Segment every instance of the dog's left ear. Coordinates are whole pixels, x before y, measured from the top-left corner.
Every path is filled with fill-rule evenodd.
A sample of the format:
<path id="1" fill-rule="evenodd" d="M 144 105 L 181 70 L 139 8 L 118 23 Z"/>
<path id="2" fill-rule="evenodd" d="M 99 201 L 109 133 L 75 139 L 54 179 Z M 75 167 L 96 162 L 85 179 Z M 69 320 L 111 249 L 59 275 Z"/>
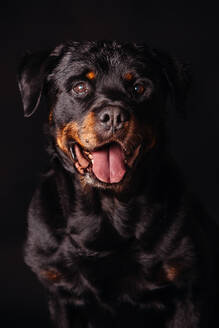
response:
<path id="1" fill-rule="evenodd" d="M 191 71 L 189 63 L 181 63 L 177 58 L 172 57 L 165 53 L 158 50 L 152 50 L 155 57 L 156 61 L 158 61 L 161 67 L 165 82 L 167 84 L 168 90 L 175 107 L 182 116 L 186 118 L 185 103 L 187 96 L 191 83 Z"/>
<path id="2" fill-rule="evenodd" d="M 49 51 L 40 52 L 32 54 L 28 53 L 24 56 L 20 65 L 18 76 L 18 83 L 22 99 L 23 106 L 24 110 L 24 116 L 29 117 L 35 112 L 39 104 L 41 97 L 43 91 L 45 78 L 47 74 L 47 70 L 49 54 Z"/>

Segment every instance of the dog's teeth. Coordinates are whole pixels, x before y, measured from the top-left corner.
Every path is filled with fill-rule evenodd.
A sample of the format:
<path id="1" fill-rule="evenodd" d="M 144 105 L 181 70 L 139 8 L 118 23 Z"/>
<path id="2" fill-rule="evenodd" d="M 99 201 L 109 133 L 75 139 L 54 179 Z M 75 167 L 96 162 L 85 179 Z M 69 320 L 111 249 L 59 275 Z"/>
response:
<path id="1" fill-rule="evenodd" d="M 73 151 L 72 147 L 70 147 L 70 152 L 73 160 L 75 160 L 75 155 Z"/>
<path id="2" fill-rule="evenodd" d="M 84 153 L 91 161 L 93 158 L 93 157 L 91 153 L 87 151 L 84 151 Z"/>

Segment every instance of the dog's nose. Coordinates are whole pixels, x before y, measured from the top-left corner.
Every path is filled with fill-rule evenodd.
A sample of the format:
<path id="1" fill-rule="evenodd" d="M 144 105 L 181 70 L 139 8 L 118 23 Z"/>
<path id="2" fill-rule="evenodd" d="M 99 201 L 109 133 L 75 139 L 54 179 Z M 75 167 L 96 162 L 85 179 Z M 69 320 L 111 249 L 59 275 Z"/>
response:
<path id="1" fill-rule="evenodd" d="M 112 129 L 114 131 L 121 129 L 126 121 L 128 121 L 129 117 L 128 113 L 124 110 L 118 107 L 106 107 L 108 108 L 104 108 L 99 114 L 99 120 L 104 129 L 108 130 Z"/>

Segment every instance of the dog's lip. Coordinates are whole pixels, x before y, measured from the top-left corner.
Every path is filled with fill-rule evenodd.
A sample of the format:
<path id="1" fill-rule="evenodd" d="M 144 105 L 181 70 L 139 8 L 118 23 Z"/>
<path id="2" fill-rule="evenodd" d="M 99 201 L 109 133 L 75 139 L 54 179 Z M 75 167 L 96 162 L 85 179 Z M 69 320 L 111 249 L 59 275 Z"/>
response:
<path id="1" fill-rule="evenodd" d="M 76 142 L 71 143 L 70 147 L 70 151 L 72 158 L 74 164 L 78 172 L 83 175 L 87 173 L 88 173 L 94 177 L 94 173 L 92 171 L 93 159 L 92 152 L 98 151 L 105 147 L 106 147 L 111 144 L 116 143 L 120 146 L 124 154 L 124 163 L 127 171 L 133 167 L 136 160 L 140 153 L 142 146 L 141 144 L 136 145 L 134 151 L 127 150 L 127 149 L 121 142 L 117 141 L 108 141 L 100 144 L 96 147 L 91 150 L 84 148 Z M 111 183 L 107 183 L 100 181 L 101 182 L 105 184 L 113 184 Z M 124 176 L 123 179 L 118 183 L 122 183 L 124 179 Z M 99 182 L 99 180 L 95 175 L 95 180 L 96 178 Z"/>
<path id="2" fill-rule="evenodd" d="M 127 148 L 123 143 L 118 140 L 110 139 L 110 140 L 102 142 L 99 143 L 98 146 L 89 148 L 87 148 L 83 146 L 77 142 L 76 141 L 72 141 L 69 146 L 70 151 L 73 159 L 74 159 L 77 157 L 75 153 L 75 146 L 79 147 L 79 148 L 83 154 L 84 157 L 88 160 L 92 160 L 92 153 L 100 150 L 114 143 L 119 145 L 121 148 L 123 152 L 126 159 L 130 157 L 132 153 L 131 151 L 127 149 Z"/>

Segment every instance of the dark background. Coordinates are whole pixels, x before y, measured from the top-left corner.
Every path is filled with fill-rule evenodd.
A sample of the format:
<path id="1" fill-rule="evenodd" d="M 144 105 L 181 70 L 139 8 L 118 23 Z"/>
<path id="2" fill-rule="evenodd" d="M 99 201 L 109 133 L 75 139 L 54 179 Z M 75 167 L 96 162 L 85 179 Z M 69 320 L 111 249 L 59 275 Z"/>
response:
<path id="1" fill-rule="evenodd" d="M 26 228 L 26 210 L 40 173 L 46 163 L 46 158 L 43 144 L 42 121 L 46 115 L 45 107 L 42 103 L 40 109 L 31 119 L 24 119 L 16 81 L 16 72 L 19 60 L 26 49 L 35 50 L 52 47 L 64 40 L 99 39 L 143 40 L 155 47 L 163 49 L 184 60 L 192 63 L 193 84 L 187 104 L 188 116 L 186 121 L 182 120 L 175 114 L 170 115 L 170 134 L 171 138 L 170 149 L 183 172 L 190 189 L 196 192 L 211 216 L 219 223 L 219 202 L 218 195 L 219 173 L 218 139 L 219 99 L 219 50 L 218 37 L 219 27 L 218 12 L 209 1 L 205 6 L 200 3 L 175 1 L 172 5 L 166 1 L 91 1 L 57 1 L 1 2 L 0 9 L 0 40 L 1 44 L 0 77 L 1 96 L 0 131 L 0 141 L 1 209 L 1 266 L 0 307 L 1 311 L 0 322 L 1 327 L 12 327 L 16 326 L 29 327 L 48 327 L 48 318 L 47 307 L 43 289 L 37 281 L 35 277 L 23 263 L 22 250 Z"/>

